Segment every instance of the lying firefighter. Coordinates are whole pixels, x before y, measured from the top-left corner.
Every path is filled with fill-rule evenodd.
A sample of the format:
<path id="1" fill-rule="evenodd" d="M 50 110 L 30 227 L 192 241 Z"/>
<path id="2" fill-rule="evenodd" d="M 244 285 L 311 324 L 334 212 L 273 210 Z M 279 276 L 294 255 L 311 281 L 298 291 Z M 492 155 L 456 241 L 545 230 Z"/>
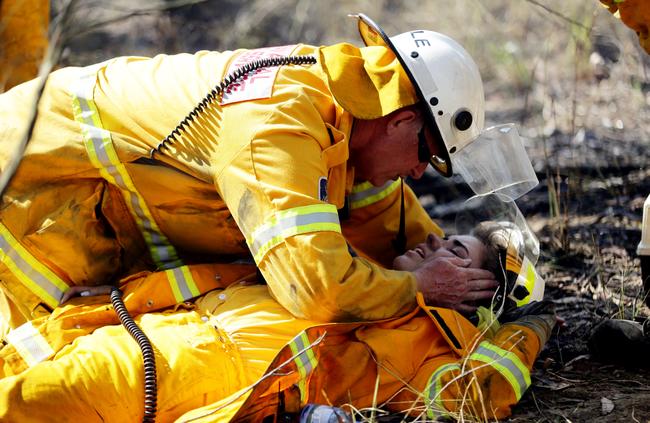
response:
<path id="1" fill-rule="evenodd" d="M 351 405 L 359 409 L 377 404 L 391 411 L 432 418 L 442 415 L 463 413 L 490 419 L 506 417 L 530 384 L 530 369 L 555 324 L 554 307 L 548 302 L 529 302 L 542 283 L 534 269 L 520 231 L 514 225 L 484 221 L 469 235 L 441 238 L 435 234 L 394 261 L 395 269 L 412 270 L 436 259 L 471 259 L 472 266 L 490 269 L 501 278 L 501 287 L 491 305 L 501 319 L 492 321 L 489 313 L 483 313 L 479 328 L 454 310 L 427 306 L 418 294 L 418 307 L 403 317 L 372 323 L 323 324 L 295 318 L 270 296 L 268 286 L 236 283 L 225 289 L 212 291 L 196 301 L 191 310 L 176 307 L 162 313 L 147 313 L 136 319 L 155 347 L 158 378 L 157 421 L 261 421 L 267 416 L 298 413 L 308 403 Z M 31 334 L 1 349 L 4 378 L 0 382 L 0 419 L 4 421 L 140 421 L 143 413 L 143 372 L 139 349 L 122 326 L 106 326 L 80 337 L 93 317 L 112 312 L 103 304 L 95 306 L 64 305 L 59 314 L 27 325 Z M 49 347 L 50 355 L 26 364 L 24 357 L 33 359 Z M 512 297 L 525 286 L 525 295 Z"/>

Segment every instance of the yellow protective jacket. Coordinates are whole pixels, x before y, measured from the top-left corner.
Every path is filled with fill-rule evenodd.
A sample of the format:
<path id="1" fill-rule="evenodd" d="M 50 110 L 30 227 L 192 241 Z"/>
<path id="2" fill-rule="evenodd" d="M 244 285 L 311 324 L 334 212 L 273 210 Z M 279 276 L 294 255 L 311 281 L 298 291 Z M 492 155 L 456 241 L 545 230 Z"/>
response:
<path id="1" fill-rule="evenodd" d="M 0 206 L 0 284 L 5 298 L 0 298 L 0 310 L 11 328 L 52 311 L 70 285 L 110 284 L 143 270 L 180 268 L 178 279 L 168 281 L 180 303 L 201 293 L 187 271 L 186 264 L 252 255 L 278 301 L 296 316 L 323 321 L 379 319 L 406 313 L 415 306 L 416 283 L 413 274 L 385 269 L 395 255 L 391 242 L 399 226 L 400 192 L 397 180 L 379 188 L 354 180 L 354 170 L 348 163 L 348 145 L 353 119 L 374 119 L 415 101 L 413 90 L 393 54 L 381 47 L 362 48 L 342 44 L 326 47 L 301 45 L 229 52 L 205 52 L 148 58 L 123 57 L 85 68 L 65 68 L 51 74 L 39 106 L 39 113 L 32 140 Z M 150 159 L 150 152 L 227 73 L 250 60 L 289 54 L 314 55 L 318 63 L 266 68 L 231 86 L 221 105 L 216 102 L 204 108 L 168 149 Z M 35 84 L 30 81 L 0 96 L 0 170 L 23 133 Z M 441 232 L 418 203 L 412 191 L 405 189 L 408 247 L 420 242 L 429 231 Z M 351 257 L 346 240 L 361 256 Z"/>
<path id="2" fill-rule="evenodd" d="M 405 316 L 375 323 L 322 324 L 293 317 L 269 295 L 268 287 L 235 285 L 212 292 L 199 300 L 195 311 L 184 310 L 144 314 L 137 320 L 154 345 L 158 375 L 158 422 L 260 421 L 277 413 L 297 413 L 306 403 L 347 404 L 360 408 L 376 405 L 395 412 L 405 412 L 431 420 L 440 415 L 464 413 L 492 420 L 506 416 L 530 384 L 530 369 L 545 340 L 544 332 L 535 319 L 502 325 L 492 337 L 484 336 L 468 321 L 452 310 L 427 307 L 419 296 L 419 307 Z M 0 421 L 85 421 L 128 422 L 141 420 L 143 411 L 143 370 L 138 346 L 121 326 L 105 326 L 63 348 L 50 360 L 39 363 L 22 372 L 0 380 Z"/>

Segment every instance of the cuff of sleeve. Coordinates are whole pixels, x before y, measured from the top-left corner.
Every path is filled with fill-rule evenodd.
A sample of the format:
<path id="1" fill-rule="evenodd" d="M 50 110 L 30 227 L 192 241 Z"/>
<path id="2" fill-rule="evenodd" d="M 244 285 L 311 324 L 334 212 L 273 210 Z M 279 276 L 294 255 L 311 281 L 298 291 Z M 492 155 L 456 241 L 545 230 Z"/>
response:
<path id="1" fill-rule="evenodd" d="M 551 333 L 556 321 L 555 316 L 550 314 L 545 314 L 541 315 L 530 315 L 524 316 L 511 323 L 511 324 L 523 326 L 530 328 L 538 336 L 540 343 L 540 348 L 543 347 L 550 337 Z"/>

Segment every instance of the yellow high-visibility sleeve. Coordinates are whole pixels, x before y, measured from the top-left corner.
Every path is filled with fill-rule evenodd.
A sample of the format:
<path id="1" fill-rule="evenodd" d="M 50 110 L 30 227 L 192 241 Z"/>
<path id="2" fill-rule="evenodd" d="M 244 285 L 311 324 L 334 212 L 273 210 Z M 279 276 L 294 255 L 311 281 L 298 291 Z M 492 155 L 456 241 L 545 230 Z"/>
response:
<path id="1" fill-rule="evenodd" d="M 324 321 L 374 320 L 401 314 L 415 306 L 415 279 L 410 273 L 387 270 L 363 259 L 351 257 L 341 228 L 336 206 L 319 199 L 319 179 L 328 177 L 329 170 L 322 158 L 322 150 L 331 143 L 321 110 L 333 110 L 335 104 L 312 100 L 304 88 L 292 82 L 297 78 L 305 78 L 304 72 L 296 68 L 286 68 L 279 73 L 273 98 L 261 102 L 247 102 L 225 108 L 226 121 L 240 121 L 244 116 L 257 115 L 266 117 L 253 129 L 221 129 L 228 139 L 246 137 L 228 161 L 217 158 L 217 186 L 247 240 L 248 245 L 272 292 L 279 302 L 298 317 Z M 366 236 L 371 237 L 391 229 L 378 227 L 375 232 L 369 232 Z M 340 142 L 345 144 L 351 127 L 347 127 Z M 325 99 L 326 87 L 311 84 L 310 89 L 320 88 Z M 331 192 L 345 188 L 329 184 Z"/>
<path id="2" fill-rule="evenodd" d="M 464 355 L 459 355 L 452 350 L 445 354 L 431 354 L 424 362 L 411 382 L 416 391 L 425 394 L 419 398 L 411 392 L 404 391 L 395 398 L 393 409 L 404 403 L 415 404 L 426 407 L 428 418 L 433 419 L 443 416 L 457 416 L 462 412 L 488 420 L 505 418 L 511 414 L 511 407 L 517 403 L 531 383 L 530 372 L 541 347 L 538 337 L 533 330 L 527 327 L 510 324 L 501 327 L 493 339 L 485 339 L 477 336 Z"/>

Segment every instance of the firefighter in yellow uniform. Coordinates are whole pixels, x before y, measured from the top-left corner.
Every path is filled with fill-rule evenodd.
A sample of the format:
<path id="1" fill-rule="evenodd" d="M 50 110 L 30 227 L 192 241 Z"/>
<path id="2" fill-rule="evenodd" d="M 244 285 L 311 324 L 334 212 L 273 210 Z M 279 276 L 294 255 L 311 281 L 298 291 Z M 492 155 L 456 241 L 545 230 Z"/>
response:
<path id="1" fill-rule="evenodd" d="M 490 322 L 482 331 L 454 310 L 427 306 L 419 293 L 417 308 L 404 316 L 375 323 L 319 324 L 313 321 L 297 319 L 271 297 L 267 286 L 234 284 L 225 289 L 213 291 L 196 301 L 195 309 L 143 314 L 137 321 L 155 345 L 158 380 L 157 421 L 261 421 L 268 416 L 298 413 L 306 403 L 349 405 L 360 408 L 381 404 L 386 409 L 428 419 L 461 412 L 486 419 L 505 418 L 530 385 L 530 371 L 555 322 L 553 307 L 544 302 L 534 302 L 510 311 L 511 318 Z M 4 421 L 140 421 L 143 413 L 143 371 L 139 349 L 122 326 L 105 326 L 60 348 L 52 358 L 23 369 L 11 369 L 10 357 L 2 350 L 4 377 L 0 382 L 0 418 Z M 457 237 L 443 240 L 434 236 L 401 258 L 418 264 L 455 253 L 457 248 L 476 249 L 467 238 Z M 46 343 L 44 335 L 24 334 L 21 347 L 36 356 Z M 508 257 L 505 268 L 511 282 L 527 272 L 522 261 Z M 74 333 L 74 326 L 57 329 Z M 70 304 L 61 308 L 75 309 Z"/>
<path id="2" fill-rule="evenodd" d="M 270 297 L 266 286 L 235 286 L 207 294 L 206 300 L 220 304 L 210 313 L 203 314 L 192 311 L 142 315 L 137 321 L 155 345 L 158 377 L 157 421 L 192 421 L 199 416 L 206 416 L 203 421 L 227 421 L 235 415 L 235 420 L 258 421 L 277 412 L 298 413 L 305 403 L 350 404 L 360 408 L 373 406 L 376 382 L 380 383 L 375 404 L 387 404 L 388 410 L 432 417 L 464 409 L 466 414 L 484 416 L 489 419 L 506 417 L 530 384 L 530 370 L 554 323 L 553 315 L 534 316 L 502 325 L 493 338 L 482 338 L 477 328 L 455 311 L 424 305 L 403 317 L 376 324 L 336 324 L 315 326 L 316 322 L 296 319 Z M 120 422 L 141 421 L 143 413 L 143 380 L 142 359 L 136 344 L 122 326 L 105 326 L 61 350 L 52 361 L 44 361 L 17 375 L 0 379 L 0 416 L 3 421 L 93 421 Z M 283 396 L 284 410 L 279 409 L 279 396 Z"/>
<path id="3" fill-rule="evenodd" d="M 339 44 L 325 47 L 302 45 L 145 58 L 119 58 L 85 68 L 67 68 L 52 73 L 45 88 L 31 141 L 16 172 L 3 195 L 0 206 L 0 311 L 9 329 L 51 312 L 72 286 L 121 285 L 141 271 L 164 270 L 167 279 L 160 288 L 143 293 L 152 311 L 169 301 L 157 297 L 164 290 L 177 304 L 221 285 L 193 279 L 187 264 L 231 261 L 251 256 L 269 283 L 271 294 L 296 317 L 324 321 L 380 319 L 407 313 L 414 308 L 416 291 L 422 292 L 427 303 L 473 312 L 467 301 L 490 297 L 496 284 L 490 272 L 467 268 L 469 261 L 440 261 L 416 272 L 386 270 L 397 252 L 422 241 L 428 232 L 442 233 L 399 177 L 421 177 L 429 161 L 446 177 L 452 174 L 452 154 L 460 169 L 484 169 L 482 161 L 494 161 L 496 156 L 474 155 L 475 167 L 461 166 L 463 155 L 480 136 L 483 125 L 483 90 L 477 67 L 464 49 L 446 36 L 428 31 L 412 31 L 389 39 L 363 15 L 358 16 L 366 47 Z M 0 96 L 0 168 L 4 167 L 23 132 L 34 82 L 21 85 Z M 360 257 L 350 255 L 350 244 Z"/>

